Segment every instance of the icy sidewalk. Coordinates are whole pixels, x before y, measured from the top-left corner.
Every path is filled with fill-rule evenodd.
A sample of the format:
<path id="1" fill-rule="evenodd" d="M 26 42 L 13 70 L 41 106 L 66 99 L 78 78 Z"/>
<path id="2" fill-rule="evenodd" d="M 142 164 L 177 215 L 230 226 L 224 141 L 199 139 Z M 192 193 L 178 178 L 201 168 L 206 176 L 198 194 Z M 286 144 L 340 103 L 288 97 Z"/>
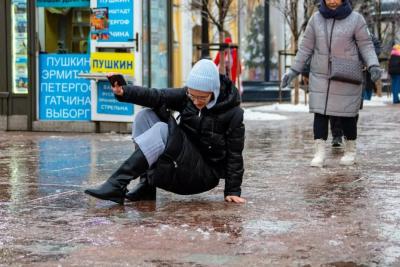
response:
<path id="1" fill-rule="evenodd" d="M 245 120 L 253 120 L 257 121 L 259 120 L 264 121 L 286 120 L 287 116 L 277 114 L 277 113 L 294 112 L 306 113 L 309 112 L 309 107 L 304 103 L 304 96 L 300 99 L 300 103 L 297 105 L 285 103 L 277 103 L 261 105 L 257 105 L 256 107 L 249 107 L 245 108 L 245 115 L 244 113 Z M 373 96 L 371 100 L 364 100 L 363 105 L 365 107 L 376 107 L 389 105 L 393 102 L 391 98 L 385 94 L 381 97 Z"/>
<path id="2" fill-rule="evenodd" d="M 328 167 L 321 169 L 307 167 L 312 155 L 312 116 L 307 110 L 299 112 L 263 107 L 251 110 L 265 114 L 284 116 L 285 120 L 246 120 L 245 173 L 242 191 L 248 202 L 244 205 L 234 205 L 223 202 L 223 179 L 216 189 L 208 193 L 191 196 L 180 196 L 159 190 L 157 202 L 129 203 L 121 206 L 91 198 L 82 193 L 83 189 L 103 181 L 131 153 L 133 146 L 129 136 L 112 134 L 90 135 L 7 132 L 0 132 L 0 266 L 400 266 L 400 168 L 399 107 L 389 104 L 365 107 L 361 113 L 359 124 L 359 165 L 343 168 L 338 164 L 342 151 L 328 148 Z"/>

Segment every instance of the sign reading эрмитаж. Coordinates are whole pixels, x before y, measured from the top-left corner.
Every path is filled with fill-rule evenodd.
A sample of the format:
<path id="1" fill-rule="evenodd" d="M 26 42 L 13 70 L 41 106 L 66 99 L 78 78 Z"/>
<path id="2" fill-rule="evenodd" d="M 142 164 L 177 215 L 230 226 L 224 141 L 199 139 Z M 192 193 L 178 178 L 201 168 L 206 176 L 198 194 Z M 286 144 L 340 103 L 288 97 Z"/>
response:
<path id="1" fill-rule="evenodd" d="M 40 89 L 39 92 L 39 120 L 55 120 L 82 121 L 91 120 L 91 102 L 90 81 L 79 77 L 78 74 L 82 72 L 89 73 L 90 63 L 89 55 L 85 54 L 41 54 L 39 58 L 40 73 L 39 82 Z"/>
<path id="2" fill-rule="evenodd" d="M 89 7 L 90 5 L 90 0 L 36 0 L 36 6 L 39 7 L 61 7 L 59 8 L 68 7 Z"/>
<path id="3" fill-rule="evenodd" d="M 97 5 L 98 8 L 108 7 L 109 38 L 108 40 L 100 40 L 98 41 L 117 42 L 132 42 L 134 37 L 133 35 L 134 21 L 134 0 L 98 0 Z"/>

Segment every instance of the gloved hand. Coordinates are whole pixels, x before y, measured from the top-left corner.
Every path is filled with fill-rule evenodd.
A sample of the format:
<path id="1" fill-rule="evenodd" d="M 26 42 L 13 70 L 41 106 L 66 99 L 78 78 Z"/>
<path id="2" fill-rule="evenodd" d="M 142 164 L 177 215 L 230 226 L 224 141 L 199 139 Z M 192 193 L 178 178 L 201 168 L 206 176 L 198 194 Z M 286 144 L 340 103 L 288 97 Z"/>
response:
<path id="1" fill-rule="evenodd" d="M 378 66 L 371 66 L 369 69 L 369 71 L 371 75 L 371 79 L 374 83 L 380 79 L 382 75 L 382 69 Z"/>
<path id="2" fill-rule="evenodd" d="M 288 86 L 295 77 L 299 74 L 298 72 L 291 69 L 288 69 L 290 70 L 286 72 L 283 77 L 281 83 L 281 88 L 284 88 Z"/>

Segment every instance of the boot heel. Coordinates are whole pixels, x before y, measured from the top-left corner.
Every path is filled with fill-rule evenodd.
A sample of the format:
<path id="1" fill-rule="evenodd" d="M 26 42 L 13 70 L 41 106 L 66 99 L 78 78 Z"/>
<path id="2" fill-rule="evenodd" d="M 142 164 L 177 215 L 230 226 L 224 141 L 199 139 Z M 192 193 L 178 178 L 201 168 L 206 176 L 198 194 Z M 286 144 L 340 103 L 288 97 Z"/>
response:
<path id="1" fill-rule="evenodd" d="M 87 189 L 83 192 L 85 193 L 96 198 L 104 200 L 109 200 L 122 205 L 124 204 L 125 195 L 127 190 L 126 191 L 126 187 L 121 189 L 120 187 L 116 186 L 111 183 L 107 181 L 101 185 L 97 188 L 93 188 Z"/>
<path id="2" fill-rule="evenodd" d="M 84 190 L 85 193 L 97 198 L 105 200 L 109 200 L 122 205 L 124 204 L 125 196 L 127 191 L 127 187 L 131 180 L 137 178 L 140 174 L 145 172 L 149 167 L 147 160 L 143 153 L 140 149 L 136 149 L 134 153 L 118 168 L 116 172 L 109 177 L 103 184 L 96 188 Z"/>

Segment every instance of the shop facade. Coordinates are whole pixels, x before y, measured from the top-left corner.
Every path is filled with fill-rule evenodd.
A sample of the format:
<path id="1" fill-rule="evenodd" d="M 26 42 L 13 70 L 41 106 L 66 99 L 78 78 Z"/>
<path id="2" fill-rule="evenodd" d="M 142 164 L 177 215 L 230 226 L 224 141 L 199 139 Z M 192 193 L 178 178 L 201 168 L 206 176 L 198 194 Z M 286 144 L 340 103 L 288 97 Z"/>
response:
<path id="1" fill-rule="evenodd" d="M 160 88 L 172 86 L 172 1 L 99 0 L 9 0 L 0 9 L 0 23 L 4 22 L 6 27 L 0 30 L 0 51 L 8 51 L 0 56 L 0 90 L 0 130 L 66 131 L 95 132 L 113 131 L 124 132 L 130 131 L 130 123 L 139 107 L 129 104 L 120 103 L 115 100 L 104 74 L 110 72 L 122 72 L 130 81 L 140 85 Z"/>

